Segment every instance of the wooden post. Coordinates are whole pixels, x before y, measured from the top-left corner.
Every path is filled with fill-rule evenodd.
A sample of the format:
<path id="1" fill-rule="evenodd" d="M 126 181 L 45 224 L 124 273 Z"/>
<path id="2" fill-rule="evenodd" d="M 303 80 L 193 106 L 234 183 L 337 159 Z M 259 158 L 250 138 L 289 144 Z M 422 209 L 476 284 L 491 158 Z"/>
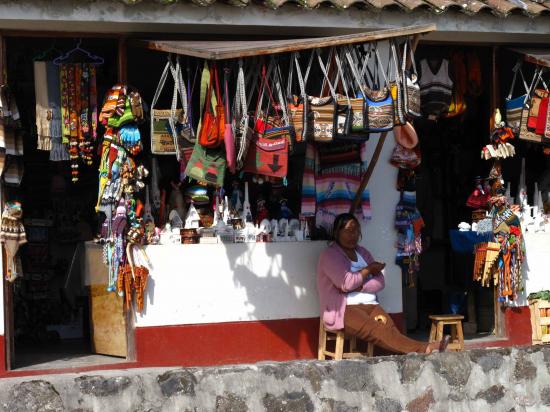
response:
<path id="1" fill-rule="evenodd" d="M 378 140 L 377 145 L 374 152 L 370 162 L 369 163 L 366 171 L 362 178 L 361 183 L 356 194 L 351 207 L 350 213 L 354 213 L 359 207 L 361 202 L 362 195 L 369 181 L 378 160 L 388 133 L 389 132 L 382 132 Z"/>
<path id="2" fill-rule="evenodd" d="M 0 85 L 5 83 L 7 79 L 7 76 L 5 72 L 7 71 L 6 59 L 5 44 L 5 36 L 3 36 L 0 32 Z"/>
<path id="3" fill-rule="evenodd" d="M 9 370 L 12 369 L 14 360 L 14 345 L 13 332 L 14 328 L 13 319 L 13 291 L 12 284 L 4 279 L 7 272 L 7 255 L 3 246 L 1 246 L 0 251 L 2 259 L 2 270 L 0 274 L 2 278 L 3 288 L 4 334 L 4 352 L 3 357 L 4 361 L 1 369 Z M 5 36 L 0 32 L 0 85 L 7 83 L 7 60 Z M 3 184 L 0 182 L 0 209 L 3 210 L 5 194 Z"/>
<path id="4" fill-rule="evenodd" d="M 354 213 L 359 208 L 361 201 L 362 195 L 367 186 L 375 167 L 378 160 L 388 133 L 388 132 L 381 133 L 371 160 L 367 168 L 367 170 L 363 176 L 361 182 L 350 209 L 350 213 Z M 413 36 L 411 47 L 414 53 L 419 42 L 420 36 L 419 34 Z M 409 68 L 412 63 L 409 58 L 407 61 L 406 67 Z"/>
<path id="5" fill-rule="evenodd" d="M 120 37 L 118 40 L 118 45 L 117 66 L 118 82 L 127 84 L 127 39 L 124 37 Z"/>

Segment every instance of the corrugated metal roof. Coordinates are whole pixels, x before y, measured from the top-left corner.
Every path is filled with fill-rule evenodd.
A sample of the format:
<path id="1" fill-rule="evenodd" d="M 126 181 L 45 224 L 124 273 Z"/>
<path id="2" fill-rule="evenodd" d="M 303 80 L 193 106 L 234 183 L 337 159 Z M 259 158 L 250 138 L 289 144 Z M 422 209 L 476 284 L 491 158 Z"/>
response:
<path id="1" fill-rule="evenodd" d="M 289 3 L 303 8 L 310 9 L 321 7 L 332 7 L 344 9 L 354 6 L 375 11 L 380 11 L 387 8 L 398 8 L 407 12 L 411 12 L 418 9 L 427 9 L 436 14 L 440 14 L 450 9 L 458 10 L 471 16 L 486 9 L 499 17 L 505 17 L 511 14 L 523 14 L 530 17 L 550 14 L 550 0 L 447 0 L 259 0 L 267 8 L 276 9 Z M 258 0 L 155 0 L 158 4 L 168 5 L 180 2 L 190 2 L 203 7 L 210 6 L 217 1 L 237 7 L 244 7 Z M 116 0 L 129 5 L 136 4 L 146 0 Z"/>

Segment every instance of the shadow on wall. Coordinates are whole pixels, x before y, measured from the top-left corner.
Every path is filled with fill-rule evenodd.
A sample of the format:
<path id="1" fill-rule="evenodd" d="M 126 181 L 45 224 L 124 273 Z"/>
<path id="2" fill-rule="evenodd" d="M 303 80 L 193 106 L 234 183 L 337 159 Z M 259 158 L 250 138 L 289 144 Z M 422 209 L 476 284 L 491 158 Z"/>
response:
<path id="1" fill-rule="evenodd" d="M 249 319 L 257 319 L 276 338 L 285 342 L 288 348 L 297 356 L 305 351 L 315 353 L 317 348 L 316 334 L 318 330 L 318 322 L 296 322 L 295 326 L 287 323 L 270 321 L 277 319 L 310 319 L 319 317 L 319 309 L 316 282 L 316 270 L 318 257 L 326 245 L 326 241 L 319 242 L 287 242 L 251 244 L 251 248 L 244 248 L 240 245 L 228 245 L 224 248 L 229 262 L 235 286 L 245 290 L 246 300 L 245 304 Z M 273 345 L 273 342 L 262 342 L 267 345 Z"/>

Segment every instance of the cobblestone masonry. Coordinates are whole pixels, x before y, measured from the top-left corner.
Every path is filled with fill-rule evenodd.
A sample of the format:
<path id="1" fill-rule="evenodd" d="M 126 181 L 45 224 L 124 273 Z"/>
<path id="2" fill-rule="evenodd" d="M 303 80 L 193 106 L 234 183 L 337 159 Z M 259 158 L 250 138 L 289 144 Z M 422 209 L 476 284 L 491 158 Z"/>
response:
<path id="1" fill-rule="evenodd" d="M 550 411 L 550 347 L 525 347 L 424 355 L 395 356 L 343 361 L 300 361 L 277 363 L 269 362 L 247 365 L 201 368 L 158 368 L 105 371 L 94 373 L 35 376 L 31 378 L 5 378 L 0 380 L 0 407 L 6 411 L 52 411 L 91 412 L 124 411 L 141 412 L 172 411 L 257 412 L 315 412 L 403 411 L 416 412 L 439 411 Z"/>

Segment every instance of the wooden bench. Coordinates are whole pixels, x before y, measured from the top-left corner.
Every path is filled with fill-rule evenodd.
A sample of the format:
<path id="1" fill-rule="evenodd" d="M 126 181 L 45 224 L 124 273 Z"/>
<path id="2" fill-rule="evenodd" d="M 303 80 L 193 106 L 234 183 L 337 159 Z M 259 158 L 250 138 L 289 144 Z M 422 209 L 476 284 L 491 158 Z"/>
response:
<path id="1" fill-rule="evenodd" d="M 357 338 L 354 336 L 346 336 L 343 330 L 333 331 L 326 330 L 322 320 L 320 321 L 319 334 L 318 357 L 319 360 L 325 360 L 328 356 L 335 360 L 363 357 L 373 357 L 374 344 L 367 342 L 367 352 L 357 352 Z M 334 342 L 334 351 L 327 349 L 327 343 L 330 343 Z M 344 345 L 347 340 L 349 344 L 349 350 L 344 353 Z"/>
<path id="2" fill-rule="evenodd" d="M 444 325 L 450 325 L 451 333 L 451 340 L 446 350 L 456 351 L 460 351 L 464 350 L 464 339 L 462 325 L 462 321 L 465 317 L 461 315 L 446 314 L 448 315 L 430 315 L 429 317 L 432 321 L 429 341 L 432 342 L 440 341 L 443 337 Z"/>

